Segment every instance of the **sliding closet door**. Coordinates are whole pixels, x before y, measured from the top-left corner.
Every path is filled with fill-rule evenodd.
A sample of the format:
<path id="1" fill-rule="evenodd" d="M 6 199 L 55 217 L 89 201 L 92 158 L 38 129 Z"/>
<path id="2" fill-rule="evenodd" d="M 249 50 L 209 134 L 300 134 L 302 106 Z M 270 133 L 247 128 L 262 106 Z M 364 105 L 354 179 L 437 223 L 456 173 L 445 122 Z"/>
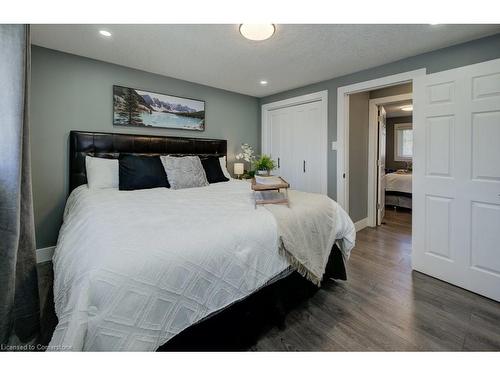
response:
<path id="1" fill-rule="evenodd" d="M 321 193 L 321 154 L 320 147 L 321 143 L 325 141 L 321 137 L 321 110 L 319 102 L 313 102 L 294 107 L 295 111 L 294 136 L 296 141 L 295 156 L 296 170 L 298 174 L 298 184 L 297 189 L 303 191 L 315 193 Z"/>
<path id="2" fill-rule="evenodd" d="M 414 116 L 413 245 L 412 260 L 414 269 L 496 300 L 500 300 L 500 59 L 488 62 L 428 75 L 414 81 Z"/>
<path id="3" fill-rule="evenodd" d="M 278 109 L 270 111 L 267 118 L 269 130 L 269 148 L 268 152 L 274 160 L 278 163 L 279 167 L 274 173 L 281 176 L 290 183 L 292 189 L 317 193 L 326 193 L 323 188 L 326 177 L 323 172 L 324 167 L 323 160 L 324 144 L 326 140 L 322 135 L 322 121 L 321 102 L 317 101 Z"/>
<path id="4" fill-rule="evenodd" d="M 294 162 L 294 154 L 293 150 L 294 146 L 295 130 L 295 120 L 292 112 L 287 109 L 289 108 L 283 108 L 271 112 L 270 117 L 270 143 L 271 147 L 269 153 L 272 159 L 277 163 L 278 167 L 273 173 L 274 174 L 282 176 L 292 186 L 297 186 L 298 184 L 297 179 L 296 166 Z"/>

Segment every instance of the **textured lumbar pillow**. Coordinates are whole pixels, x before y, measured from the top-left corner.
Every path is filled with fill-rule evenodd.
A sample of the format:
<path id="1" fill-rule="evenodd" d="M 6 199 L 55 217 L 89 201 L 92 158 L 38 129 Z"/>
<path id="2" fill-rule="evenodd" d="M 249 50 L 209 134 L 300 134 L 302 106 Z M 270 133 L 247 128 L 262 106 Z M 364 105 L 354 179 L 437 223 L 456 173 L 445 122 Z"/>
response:
<path id="1" fill-rule="evenodd" d="M 176 189 L 199 187 L 207 186 L 208 184 L 205 172 L 199 157 L 195 156 L 176 157 L 172 156 L 162 156 L 161 159 L 170 184 L 171 188 Z"/>
<path id="2" fill-rule="evenodd" d="M 92 189 L 113 188 L 117 189 L 119 185 L 119 163 L 117 159 L 110 159 L 86 156 L 85 160 L 86 166 L 87 183 L 89 188 Z"/>

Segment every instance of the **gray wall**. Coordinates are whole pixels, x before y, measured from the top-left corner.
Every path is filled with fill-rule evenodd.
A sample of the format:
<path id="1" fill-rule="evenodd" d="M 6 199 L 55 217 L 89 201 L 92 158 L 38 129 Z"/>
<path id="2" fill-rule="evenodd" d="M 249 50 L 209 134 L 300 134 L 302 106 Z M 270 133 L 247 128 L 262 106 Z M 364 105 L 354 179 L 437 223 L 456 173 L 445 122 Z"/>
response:
<path id="1" fill-rule="evenodd" d="M 422 68 L 427 68 L 427 73 L 433 73 L 466 65 L 482 62 L 500 57 L 500 33 L 492 36 L 453 46 L 408 58 L 363 71 L 298 88 L 262 98 L 259 103 L 263 104 L 323 90 L 328 90 L 328 141 L 328 168 L 328 193 L 330 197 L 336 199 L 336 184 L 337 180 L 336 169 L 336 152 L 332 151 L 330 145 L 332 141 L 336 140 L 337 92 L 338 87 L 417 69 Z M 350 172 L 351 176 L 357 172 L 351 168 Z M 356 209 L 351 206 L 351 210 Z"/>
<path id="2" fill-rule="evenodd" d="M 111 64 L 33 46 L 32 51 L 31 122 L 31 144 L 33 179 L 33 189 L 37 243 L 38 248 L 54 245 L 56 241 L 68 192 L 68 136 L 70 130 L 80 130 L 167 135 L 227 139 L 229 159 L 231 161 L 242 142 L 246 142 L 260 149 L 260 111 L 258 99 L 226 91 Z M 112 84 L 117 84 L 159 92 L 205 100 L 206 104 L 206 131 L 201 132 L 160 129 L 132 129 L 125 127 L 113 127 L 112 122 Z"/>
<path id="3" fill-rule="evenodd" d="M 398 95 L 411 93 L 412 91 L 412 83 L 407 83 L 405 84 L 397 85 L 370 91 L 370 99 L 381 98 L 385 97 Z"/>
<path id="4" fill-rule="evenodd" d="M 350 96 L 349 111 L 349 121 L 350 125 L 349 132 L 349 170 L 356 172 L 349 175 L 349 199 L 350 215 L 353 221 L 361 220 L 367 216 L 368 173 L 369 108 L 370 92 L 364 92 L 356 94 Z"/>
<path id="5" fill-rule="evenodd" d="M 412 116 L 407 116 L 403 117 L 386 118 L 386 168 L 393 169 L 402 169 L 406 168 L 406 163 L 404 162 L 394 160 L 394 125 L 397 124 L 408 123 L 412 123 Z"/>

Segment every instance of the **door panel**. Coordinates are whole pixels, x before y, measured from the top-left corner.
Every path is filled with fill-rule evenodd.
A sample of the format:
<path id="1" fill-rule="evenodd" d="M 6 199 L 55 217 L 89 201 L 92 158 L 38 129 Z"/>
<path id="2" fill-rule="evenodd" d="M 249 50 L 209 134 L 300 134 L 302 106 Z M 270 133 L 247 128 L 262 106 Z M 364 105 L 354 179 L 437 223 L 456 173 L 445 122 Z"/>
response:
<path id="1" fill-rule="evenodd" d="M 316 193 L 321 193 L 321 155 L 319 151 L 319 145 L 325 141 L 321 137 L 320 107 L 318 102 L 315 102 L 302 105 L 296 107 L 296 113 L 295 135 L 297 140 L 299 140 L 298 144 L 294 151 L 296 154 L 296 169 L 300 183 L 297 189 L 304 191 Z"/>
<path id="2" fill-rule="evenodd" d="M 472 202 L 472 235 L 470 267 L 479 272 L 492 273 L 493 275 L 500 276 L 500 232 L 498 224 L 500 223 L 500 205 L 480 202 Z"/>
<path id="3" fill-rule="evenodd" d="M 464 105 L 464 138 L 465 142 L 464 153 L 467 162 L 464 173 L 464 184 L 463 194 L 466 200 L 465 204 L 469 214 L 466 217 L 468 230 L 465 237 L 466 268 L 471 290 L 500 301 L 500 244 L 499 240 L 500 224 L 500 58 L 486 63 L 473 65 L 462 75 L 465 82 L 464 95 L 468 104 Z"/>
<path id="4" fill-rule="evenodd" d="M 453 262 L 453 256 L 450 245 L 451 243 L 451 231 L 450 222 L 452 214 L 452 207 L 453 199 L 439 196 L 427 195 L 426 198 L 426 214 L 425 247 L 426 254 L 430 254 L 441 258 L 448 261 Z"/>
<path id="5" fill-rule="evenodd" d="M 425 125 L 426 129 L 427 154 L 426 157 L 426 175 L 431 176 L 452 177 L 453 151 L 454 146 L 453 142 L 454 136 L 454 116 L 435 116 L 437 117 L 428 118 Z"/>
<path id="6" fill-rule="evenodd" d="M 378 169 L 378 187 L 377 210 L 377 225 L 381 225 L 383 218 L 385 214 L 385 174 L 386 152 L 386 112 L 384 106 L 379 106 L 378 129 L 378 163 L 377 161 Z"/>
<path id="7" fill-rule="evenodd" d="M 277 162 L 279 157 L 280 168 L 273 173 L 278 174 L 290 183 L 292 189 L 318 193 L 322 193 L 322 164 L 321 143 L 328 141 L 321 136 L 321 102 L 313 102 L 284 108 L 271 111 L 268 119 L 270 128 L 270 155 Z"/>
<path id="8" fill-rule="evenodd" d="M 279 158 L 279 168 L 275 171 L 273 173 L 281 175 L 291 183 L 295 183 L 295 178 L 293 172 L 293 166 L 291 160 L 293 156 L 292 150 L 293 142 L 293 127 L 291 124 L 293 117 L 289 112 L 284 109 L 280 109 L 271 112 L 269 121 L 271 141 L 270 142 L 270 155 L 277 163 Z"/>
<path id="9" fill-rule="evenodd" d="M 496 300 L 500 300 L 500 60 L 493 60 L 488 62 L 428 75 L 414 81 L 414 118 L 413 247 L 412 260 L 414 269 Z"/>
<path id="10" fill-rule="evenodd" d="M 281 147 L 281 117 L 284 115 L 277 111 L 275 111 L 270 114 L 270 139 L 269 141 L 271 145 L 271 150 L 270 156 L 277 162 L 280 157 L 282 152 Z M 276 173 L 280 174 L 281 161 L 280 159 L 280 165 L 278 169 L 277 167 Z"/>
<path id="11" fill-rule="evenodd" d="M 500 146 L 499 142 L 500 138 L 500 111 L 494 111 L 490 112 L 472 113 L 471 135 L 472 143 L 472 178 L 476 180 L 481 180 L 500 181 Z"/>

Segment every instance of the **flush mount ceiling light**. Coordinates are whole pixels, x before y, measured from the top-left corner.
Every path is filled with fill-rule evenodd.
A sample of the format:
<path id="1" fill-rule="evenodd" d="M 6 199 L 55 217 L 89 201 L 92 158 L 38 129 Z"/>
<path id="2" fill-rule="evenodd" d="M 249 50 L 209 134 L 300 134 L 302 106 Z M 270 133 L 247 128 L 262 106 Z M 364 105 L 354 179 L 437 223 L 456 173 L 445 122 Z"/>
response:
<path id="1" fill-rule="evenodd" d="M 99 34 L 105 37 L 110 37 L 112 36 L 111 32 L 110 32 L 106 30 L 99 30 Z"/>
<path id="2" fill-rule="evenodd" d="M 413 111 L 413 105 L 406 105 L 399 108 L 403 111 L 408 111 L 406 112 Z"/>
<path id="3" fill-rule="evenodd" d="M 274 34 L 275 30 L 275 24 L 240 24 L 239 30 L 242 36 L 250 40 L 257 41 L 261 41 L 265 40 L 269 38 Z"/>
<path id="4" fill-rule="evenodd" d="M 267 80 L 261 80 L 260 83 L 260 85 L 265 86 L 269 83 L 268 82 Z"/>

